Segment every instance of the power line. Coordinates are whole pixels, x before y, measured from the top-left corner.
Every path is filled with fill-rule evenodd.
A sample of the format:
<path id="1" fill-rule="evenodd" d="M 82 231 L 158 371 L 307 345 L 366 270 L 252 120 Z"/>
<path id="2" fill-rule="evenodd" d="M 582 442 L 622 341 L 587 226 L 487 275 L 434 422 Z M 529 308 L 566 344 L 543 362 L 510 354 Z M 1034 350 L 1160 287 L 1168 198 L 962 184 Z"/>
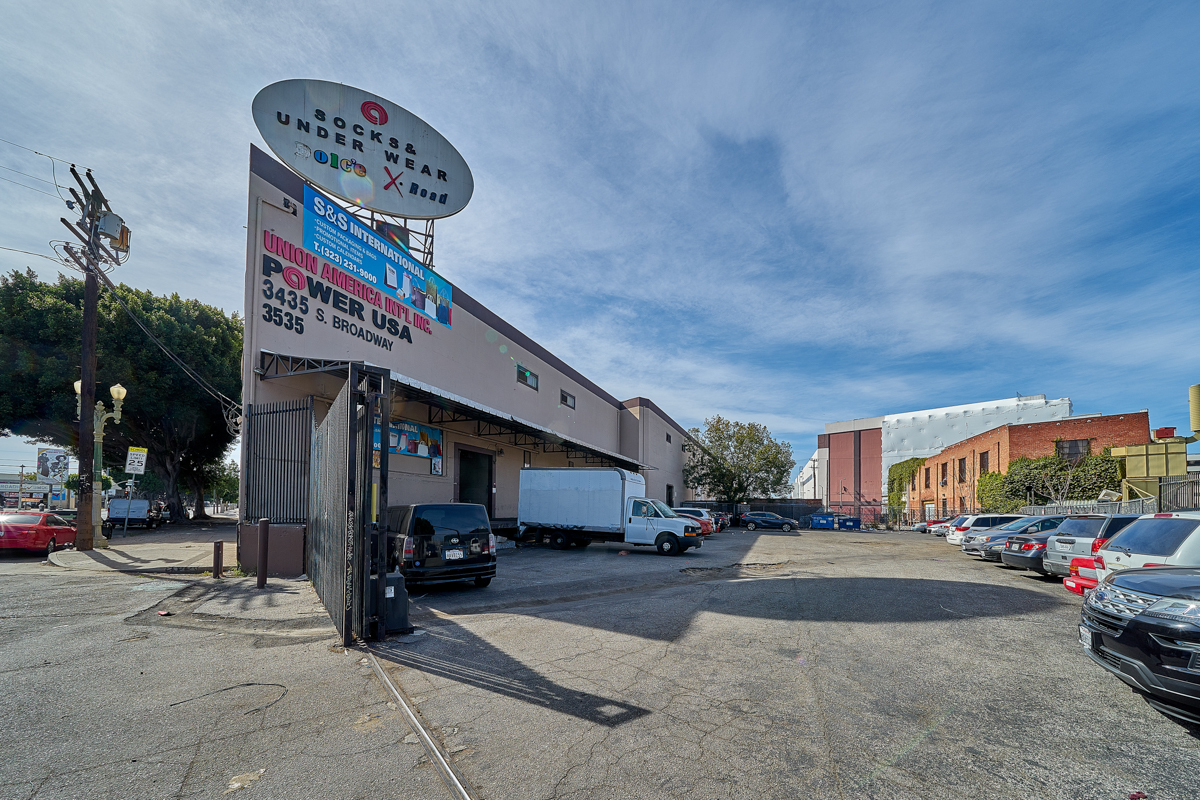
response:
<path id="1" fill-rule="evenodd" d="M 56 186 L 61 189 L 66 187 L 60 186 L 52 181 L 47 181 L 44 179 L 37 176 L 22 172 L 13 168 L 0 165 L 0 169 L 4 169 L 35 180 L 52 185 Z"/>
<path id="2" fill-rule="evenodd" d="M 0 142 L 4 142 L 19 148 L 50 159 L 60 161 L 65 164 L 72 162 L 66 159 L 60 159 L 6 139 L 0 138 Z M 80 165 L 86 169 L 90 169 L 84 165 Z"/>
<path id="3" fill-rule="evenodd" d="M 28 186 L 4 177 L 0 175 L 0 180 L 2 180 L 39 193 L 58 199 L 63 200 L 60 196 L 46 192 L 36 188 Z"/>
<path id="4" fill-rule="evenodd" d="M 0 250 L 2 250 L 24 254 L 38 257 L 53 261 L 54 263 L 63 264 L 60 260 L 45 255 L 17 249 L 5 247 L 0 247 Z"/>

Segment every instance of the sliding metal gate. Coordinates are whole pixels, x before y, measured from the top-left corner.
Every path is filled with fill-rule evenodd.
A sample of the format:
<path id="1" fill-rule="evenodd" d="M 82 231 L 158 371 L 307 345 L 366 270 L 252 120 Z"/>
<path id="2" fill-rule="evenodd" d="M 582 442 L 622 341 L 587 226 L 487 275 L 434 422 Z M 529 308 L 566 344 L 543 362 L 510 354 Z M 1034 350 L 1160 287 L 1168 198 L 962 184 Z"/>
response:
<path id="1" fill-rule="evenodd" d="M 278 524 L 305 524 L 308 518 L 310 478 L 310 457 L 314 434 L 312 397 L 300 400 L 248 405 L 243 435 L 245 442 L 244 489 L 240 504 L 242 520 L 252 523 L 264 518 Z"/>
<path id="2" fill-rule="evenodd" d="M 376 426 L 391 416 L 386 393 L 390 376 L 387 371 L 352 363 L 348 368 L 348 380 L 317 429 L 313 448 L 306 551 L 307 573 L 346 646 L 356 637 L 363 639 L 378 638 L 384 634 L 386 539 L 385 525 L 387 497 L 388 448 L 375 449 Z"/>

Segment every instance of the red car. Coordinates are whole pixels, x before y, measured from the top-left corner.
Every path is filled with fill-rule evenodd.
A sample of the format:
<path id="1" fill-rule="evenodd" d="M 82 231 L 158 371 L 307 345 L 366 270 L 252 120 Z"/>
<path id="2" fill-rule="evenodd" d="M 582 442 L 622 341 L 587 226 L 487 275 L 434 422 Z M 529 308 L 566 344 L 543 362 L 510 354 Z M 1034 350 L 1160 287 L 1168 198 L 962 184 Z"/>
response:
<path id="1" fill-rule="evenodd" d="M 74 525 L 51 512 L 29 511 L 0 513 L 0 549 L 22 549 L 50 553 L 67 545 L 75 543 L 76 530 Z"/>
<path id="2" fill-rule="evenodd" d="M 678 509 L 671 509 L 678 515 L 696 521 L 700 527 L 700 532 L 702 536 L 711 535 L 714 531 L 713 523 L 709 519 L 691 514 L 685 513 Z"/>

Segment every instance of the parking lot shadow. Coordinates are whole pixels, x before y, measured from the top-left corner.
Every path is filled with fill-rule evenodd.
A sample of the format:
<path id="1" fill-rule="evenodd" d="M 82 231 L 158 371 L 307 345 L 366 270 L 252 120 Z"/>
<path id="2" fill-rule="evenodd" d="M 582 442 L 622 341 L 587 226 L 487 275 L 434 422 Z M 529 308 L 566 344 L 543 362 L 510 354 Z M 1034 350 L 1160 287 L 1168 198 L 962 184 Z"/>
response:
<path id="1" fill-rule="evenodd" d="M 608 727 L 615 727 L 644 716 L 651 711 L 629 703 L 567 688 L 549 679 L 458 625 L 448 623 L 437 627 L 437 635 L 403 643 L 393 640 L 374 645 L 373 651 L 381 659 L 432 675 L 438 676 Z"/>
<path id="2" fill-rule="evenodd" d="M 673 601 L 654 604 L 654 614 L 638 613 L 636 608 L 621 609 L 622 603 L 643 604 L 646 598 L 614 595 L 609 602 L 591 602 L 582 607 L 562 606 L 548 612 L 537 609 L 511 609 L 509 613 L 548 617 L 583 626 L 660 641 L 673 641 L 685 632 L 697 613 L 705 612 L 768 620 L 826 621 L 850 624 L 879 624 L 992 618 L 1042 612 L 1071 603 L 1070 598 L 1059 599 L 1034 589 L 968 582 L 909 578 L 856 577 L 791 577 L 762 580 L 709 581 L 704 596 L 691 603 Z"/>

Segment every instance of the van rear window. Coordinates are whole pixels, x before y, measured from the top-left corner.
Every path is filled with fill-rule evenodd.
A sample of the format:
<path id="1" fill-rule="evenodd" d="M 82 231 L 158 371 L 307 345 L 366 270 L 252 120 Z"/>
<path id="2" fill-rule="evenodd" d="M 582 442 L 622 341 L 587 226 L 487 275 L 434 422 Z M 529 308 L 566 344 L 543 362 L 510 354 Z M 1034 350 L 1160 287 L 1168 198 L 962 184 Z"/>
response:
<path id="1" fill-rule="evenodd" d="M 1175 553 L 1192 532 L 1200 525 L 1200 520 L 1183 518 L 1142 518 L 1134 522 L 1110 540 L 1106 549 L 1127 551 L 1133 554 L 1153 556 L 1169 556 Z"/>
<path id="2" fill-rule="evenodd" d="M 1099 518 L 1068 518 L 1059 525 L 1055 533 L 1056 536 L 1074 536 L 1082 538 L 1095 538 L 1105 523 L 1105 518 Z"/>
<path id="3" fill-rule="evenodd" d="M 478 534 L 485 534 L 490 532 L 489 524 L 486 512 L 482 507 L 468 504 L 446 506 L 417 507 L 412 531 L 417 535 L 428 535 L 448 533 L 457 533 L 461 535 Z"/>

